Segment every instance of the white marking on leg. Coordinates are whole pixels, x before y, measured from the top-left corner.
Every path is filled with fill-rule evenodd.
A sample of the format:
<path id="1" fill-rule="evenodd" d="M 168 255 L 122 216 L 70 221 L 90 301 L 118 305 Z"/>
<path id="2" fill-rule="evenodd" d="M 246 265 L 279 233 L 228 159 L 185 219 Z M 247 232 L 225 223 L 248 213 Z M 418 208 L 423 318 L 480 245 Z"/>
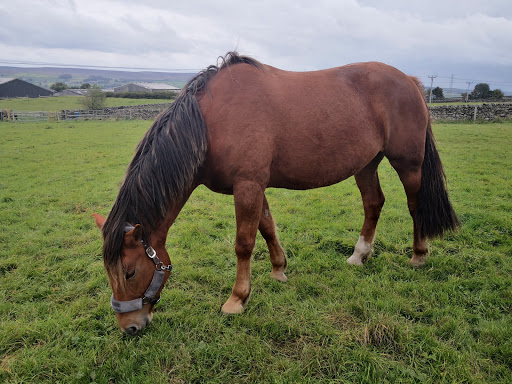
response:
<path id="1" fill-rule="evenodd" d="M 363 265 L 370 257 L 373 250 L 373 238 L 371 242 L 365 241 L 364 237 L 360 236 L 356 245 L 354 249 L 352 256 L 347 259 L 347 263 L 354 265 Z"/>

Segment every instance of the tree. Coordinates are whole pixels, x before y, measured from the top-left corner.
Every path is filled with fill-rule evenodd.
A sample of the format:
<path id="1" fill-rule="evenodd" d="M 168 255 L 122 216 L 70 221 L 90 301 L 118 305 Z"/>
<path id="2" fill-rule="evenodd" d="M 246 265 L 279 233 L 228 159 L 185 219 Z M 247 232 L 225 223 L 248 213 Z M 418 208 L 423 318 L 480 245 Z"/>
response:
<path id="1" fill-rule="evenodd" d="M 83 83 L 80 87 L 80 89 L 89 89 L 91 88 L 91 84 L 87 83 Z"/>
<path id="2" fill-rule="evenodd" d="M 84 98 L 81 103 L 85 109 L 90 110 L 99 110 L 105 108 L 105 100 L 106 96 L 104 92 L 102 91 L 100 87 L 96 86 L 92 86 L 86 93 Z"/>
<path id="3" fill-rule="evenodd" d="M 65 83 L 61 82 L 59 82 L 52 84 L 50 87 L 51 89 L 57 91 L 55 92 L 59 92 L 63 90 L 68 89 L 68 87 Z"/>
<path id="4" fill-rule="evenodd" d="M 443 89 L 439 87 L 437 87 L 432 90 L 432 94 L 434 95 L 435 99 L 444 99 Z"/>
<path id="5" fill-rule="evenodd" d="M 499 89 L 496 89 L 492 91 L 492 95 L 491 97 L 499 100 L 503 98 L 504 97 L 504 93 Z"/>
<path id="6" fill-rule="evenodd" d="M 470 93 L 470 98 L 475 99 L 485 99 L 490 97 L 491 93 L 489 85 L 486 83 L 480 83 L 475 86 L 474 90 Z"/>

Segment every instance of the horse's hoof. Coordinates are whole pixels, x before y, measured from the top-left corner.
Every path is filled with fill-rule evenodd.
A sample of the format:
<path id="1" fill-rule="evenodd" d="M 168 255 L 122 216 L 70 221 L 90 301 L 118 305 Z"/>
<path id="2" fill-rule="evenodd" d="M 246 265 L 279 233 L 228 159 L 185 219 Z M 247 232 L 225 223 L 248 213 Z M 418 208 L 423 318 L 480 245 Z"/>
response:
<path id="1" fill-rule="evenodd" d="M 221 310 L 223 314 L 228 315 L 234 315 L 242 313 L 247 305 L 249 301 L 251 294 L 249 294 L 247 298 L 245 300 L 241 301 L 238 299 L 231 296 L 222 307 Z"/>
<path id="2" fill-rule="evenodd" d="M 353 255 L 347 259 L 346 262 L 351 265 L 362 266 L 363 266 L 363 263 L 360 257 Z"/>
<path id="3" fill-rule="evenodd" d="M 287 277 L 284 273 L 285 272 L 276 272 L 272 271 L 270 274 L 270 277 L 278 281 L 283 283 L 287 282 L 288 278 Z"/>
<path id="4" fill-rule="evenodd" d="M 421 267 L 425 265 L 427 256 L 425 255 L 417 256 L 419 255 L 413 255 L 409 262 L 411 266 L 416 267 Z"/>
<path id="5" fill-rule="evenodd" d="M 243 312 L 245 308 L 243 305 L 236 303 L 235 304 L 226 302 L 222 307 L 221 310 L 224 315 L 234 315 L 239 314 Z"/>

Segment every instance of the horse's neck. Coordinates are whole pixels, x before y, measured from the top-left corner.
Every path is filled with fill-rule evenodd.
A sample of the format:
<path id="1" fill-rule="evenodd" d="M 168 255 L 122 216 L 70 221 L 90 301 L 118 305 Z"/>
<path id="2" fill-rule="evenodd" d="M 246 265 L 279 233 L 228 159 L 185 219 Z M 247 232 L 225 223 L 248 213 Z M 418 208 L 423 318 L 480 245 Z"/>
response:
<path id="1" fill-rule="evenodd" d="M 152 232 L 151 237 L 151 243 L 155 245 L 152 246 L 165 246 L 165 243 L 169 229 L 173 224 L 184 206 L 193 190 L 193 188 L 191 191 L 186 193 L 182 198 L 176 200 L 170 207 L 166 216 L 159 226 Z"/>

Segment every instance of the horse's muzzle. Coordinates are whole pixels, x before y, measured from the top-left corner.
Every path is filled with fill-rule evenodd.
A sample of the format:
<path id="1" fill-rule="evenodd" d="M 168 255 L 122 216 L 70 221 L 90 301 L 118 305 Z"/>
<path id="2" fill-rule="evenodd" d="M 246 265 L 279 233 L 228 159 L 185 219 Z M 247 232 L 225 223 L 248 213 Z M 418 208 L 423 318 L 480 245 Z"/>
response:
<path id="1" fill-rule="evenodd" d="M 153 312 L 150 312 L 141 319 L 141 321 L 133 321 L 133 320 L 126 326 L 125 327 L 121 326 L 122 331 L 131 336 L 135 336 L 137 334 L 150 324 L 152 320 L 153 314 Z"/>

